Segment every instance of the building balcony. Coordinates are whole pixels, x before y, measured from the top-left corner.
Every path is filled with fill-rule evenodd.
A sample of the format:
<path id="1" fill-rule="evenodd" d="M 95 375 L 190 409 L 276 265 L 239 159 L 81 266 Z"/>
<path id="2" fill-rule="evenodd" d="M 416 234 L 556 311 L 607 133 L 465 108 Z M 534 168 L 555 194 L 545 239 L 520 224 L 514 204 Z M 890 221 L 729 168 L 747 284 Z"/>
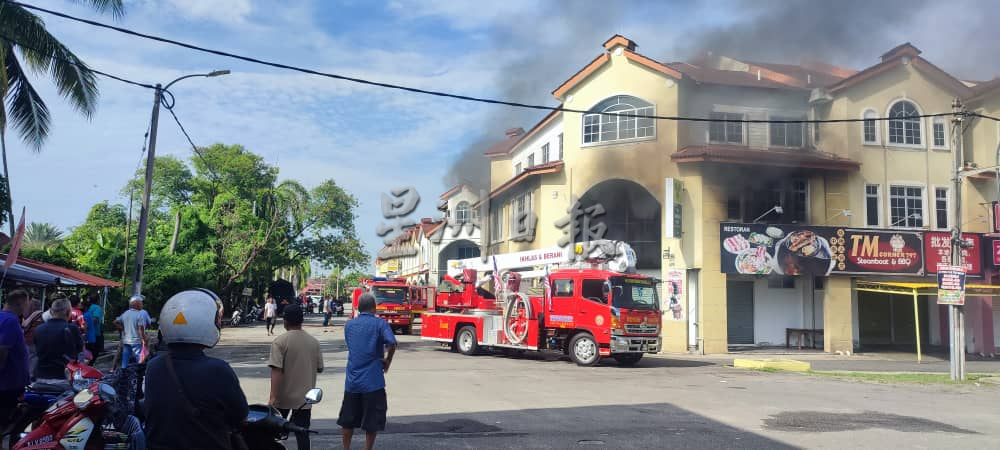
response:
<path id="1" fill-rule="evenodd" d="M 859 169 L 861 164 L 856 161 L 808 148 L 793 148 L 779 147 L 757 148 L 741 145 L 715 144 L 688 146 L 674 153 L 671 157 L 672 161 L 678 164 L 705 163 L 714 163 L 740 165 L 797 168 L 839 171 L 855 171 Z"/>

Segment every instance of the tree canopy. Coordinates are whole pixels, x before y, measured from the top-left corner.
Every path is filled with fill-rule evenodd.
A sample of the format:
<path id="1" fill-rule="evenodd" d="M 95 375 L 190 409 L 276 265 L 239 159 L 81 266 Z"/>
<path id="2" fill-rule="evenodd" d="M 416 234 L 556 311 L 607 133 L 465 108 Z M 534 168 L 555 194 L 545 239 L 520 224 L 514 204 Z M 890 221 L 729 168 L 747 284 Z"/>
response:
<path id="1" fill-rule="evenodd" d="M 260 298 L 278 274 L 299 278 L 303 283 L 308 274 L 311 263 L 348 270 L 362 267 L 368 258 L 354 230 L 356 199 L 333 180 L 326 180 L 309 190 L 296 180 L 279 180 L 279 170 L 242 146 L 217 144 L 204 148 L 187 162 L 172 156 L 157 156 L 151 196 L 150 222 L 144 269 L 143 291 L 153 312 L 170 296 L 184 289 L 206 287 L 219 293 L 229 309 L 240 299 L 245 288 L 252 288 L 254 298 Z M 93 206 L 84 223 L 72 229 L 62 244 L 76 268 L 98 275 L 122 279 L 128 217 L 127 206 L 103 202 Z M 125 196 L 132 194 L 137 212 L 142 189 L 142 170 L 121 190 Z M 133 273 L 136 227 L 132 226 L 127 240 L 130 247 L 127 274 Z"/>

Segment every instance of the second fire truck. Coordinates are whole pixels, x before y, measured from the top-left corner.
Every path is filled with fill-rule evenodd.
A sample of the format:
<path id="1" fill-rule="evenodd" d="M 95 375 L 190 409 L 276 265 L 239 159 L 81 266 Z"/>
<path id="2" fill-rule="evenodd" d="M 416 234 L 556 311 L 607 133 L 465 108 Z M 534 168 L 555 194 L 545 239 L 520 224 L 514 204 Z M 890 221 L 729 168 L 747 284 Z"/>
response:
<path id="1" fill-rule="evenodd" d="M 660 349 L 661 314 L 657 292 L 659 280 L 635 272 L 635 254 L 626 243 L 599 240 L 594 251 L 585 255 L 581 243 L 568 250 L 558 248 L 498 255 L 484 263 L 480 258 L 450 261 L 445 286 L 422 316 L 421 335 L 423 339 L 441 342 L 466 355 L 476 354 L 482 347 L 520 351 L 554 351 L 564 353 L 580 366 L 596 365 L 603 357 L 613 358 L 621 365 L 635 365 L 647 353 L 657 353 Z M 538 280 L 543 294 L 528 295 L 529 280 Z M 499 279 L 501 284 L 489 292 L 482 286 Z M 479 272 L 499 272 L 498 276 L 487 275 L 480 278 Z"/>
<path id="2" fill-rule="evenodd" d="M 357 316 L 358 299 L 363 292 L 371 292 L 376 300 L 376 310 L 375 315 L 387 321 L 394 331 L 398 330 L 404 334 L 411 334 L 414 321 L 414 306 L 419 307 L 419 303 L 416 299 L 415 287 L 407 284 L 404 279 L 391 279 L 377 277 L 359 280 L 362 286 L 354 290 L 352 302 L 352 318 Z"/>

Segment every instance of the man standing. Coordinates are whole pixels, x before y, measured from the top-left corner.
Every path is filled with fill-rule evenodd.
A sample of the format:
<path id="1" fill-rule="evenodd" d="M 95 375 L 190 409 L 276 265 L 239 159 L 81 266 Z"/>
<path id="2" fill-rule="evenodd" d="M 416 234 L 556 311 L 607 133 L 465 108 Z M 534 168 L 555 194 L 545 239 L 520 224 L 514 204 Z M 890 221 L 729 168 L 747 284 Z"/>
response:
<path id="1" fill-rule="evenodd" d="M 323 299 L 322 305 L 324 316 L 324 320 L 323 325 L 324 327 L 328 326 L 332 316 L 333 312 L 333 307 L 331 298 L 327 297 Z"/>
<path id="2" fill-rule="evenodd" d="M 28 299 L 28 293 L 22 290 L 16 290 L 5 295 L 3 308 L 0 312 L 0 428 L 6 425 L 9 418 L 16 407 L 20 398 L 29 382 L 28 353 L 21 326 L 21 317 L 24 313 Z"/>
<path id="3" fill-rule="evenodd" d="M 32 378 L 34 377 L 34 372 L 37 365 L 37 355 L 34 343 L 34 333 L 39 326 L 44 323 L 40 300 L 32 298 L 29 302 L 25 312 L 25 316 L 21 323 L 25 341 L 28 349 L 29 365 L 29 372 Z"/>
<path id="4" fill-rule="evenodd" d="M 269 336 L 274 334 L 273 330 L 276 322 L 276 316 L 277 306 L 274 300 L 273 296 L 269 295 L 266 301 L 264 308 L 264 315 L 266 323 L 266 329 Z"/>
<path id="5" fill-rule="evenodd" d="M 59 299 L 54 302 L 50 309 L 52 318 L 35 329 L 34 339 L 38 360 L 35 376 L 38 381 L 50 384 L 67 384 L 65 370 L 67 359 L 76 360 L 85 347 L 79 329 L 75 323 L 69 321 L 71 305 L 67 299 Z"/>
<path id="6" fill-rule="evenodd" d="M 349 354 L 346 372 L 344 397 L 337 424 L 342 427 L 342 437 L 343 447 L 349 450 L 355 428 L 362 428 L 366 433 L 366 449 L 372 449 L 378 432 L 384 430 L 386 425 L 387 403 L 384 374 L 389 370 L 397 344 L 392 330 L 387 322 L 374 316 L 376 302 L 372 293 L 363 293 L 358 300 L 358 316 L 346 323 L 344 331 Z"/>
<path id="7" fill-rule="evenodd" d="M 81 337 L 86 333 L 87 327 L 87 323 L 82 310 L 80 309 L 81 305 L 81 298 L 77 295 L 74 294 L 69 297 L 69 302 L 71 307 L 71 311 L 69 316 L 68 321 L 75 324 L 81 333 Z"/>
<path id="8" fill-rule="evenodd" d="M 311 405 L 304 405 L 305 394 L 316 385 L 317 374 L 323 370 L 323 362 L 319 341 L 301 329 L 304 318 L 302 309 L 297 305 L 289 305 L 283 312 L 283 322 L 286 332 L 275 339 L 271 346 L 268 364 L 271 369 L 271 383 L 269 404 L 278 409 L 281 414 L 298 426 L 309 428 L 311 416 Z M 299 450 L 307 450 L 311 447 L 308 433 L 296 433 L 296 441 Z"/>
<path id="9" fill-rule="evenodd" d="M 87 325 L 88 347 L 92 354 L 95 361 L 103 350 L 103 327 L 104 313 L 103 309 L 99 304 L 100 300 L 100 296 L 95 292 L 88 297 L 88 302 L 90 305 L 87 311 L 91 318 Z M 93 341 L 90 340 L 93 335 Z"/>
<path id="10" fill-rule="evenodd" d="M 240 429 L 248 415 L 248 405 L 236 374 L 227 362 L 206 355 L 204 349 L 214 347 L 221 338 L 215 320 L 217 295 L 203 288 L 177 293 L 164 304 L 158 319 L 167 351 L 150 360 L 146 373 L 144 412 L 146 417 L 145 429 L 149 450 L 202 449 L 232 450 L 232 433 Z"/>
<path id="11" fill-rule="evenodd" d="M 132 362 L 139 363 L 142 347 L 147 345 L 145 330 L 150 324 L 150 317 L 143 309 L 143 302 L 144 298 L 140 295 L 133 295 L 130 300 L 130 309 L 116 319 L 115 324 L 122 333 L 121 343 L 122 347 L 122 368 L 126 368 Z"/>

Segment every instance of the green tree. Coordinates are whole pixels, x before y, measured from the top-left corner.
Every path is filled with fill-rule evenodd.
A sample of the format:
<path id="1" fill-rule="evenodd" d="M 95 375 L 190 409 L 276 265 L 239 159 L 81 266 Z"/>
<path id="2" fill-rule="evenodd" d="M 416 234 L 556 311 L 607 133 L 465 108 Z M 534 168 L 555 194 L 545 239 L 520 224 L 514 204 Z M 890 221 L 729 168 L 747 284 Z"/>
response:
<path id="1" fill-rule="evenodd" d="M 0 151 L 2 155 L 6 188 L 9 199 L 9 173 L 7 169 L 6 134 L 8 119 L 24 141 L 36 151 L 40 150 L 49 133 L 50 119 L 48 108 L 29 78 L 28 71 L 33 72 L 37 75 L 48 74 L 62 97 L 66 98 L 75 109 L 89 118 L 97 107 L 99 93 L 95 73 L 62 43 L 47 30 L 41 18 L 21 6 L 6 2 L 0 2 L 0 100 Z M 99 12 L 105 13 L 110 12 L 116 19 L 124 15 L 124 0 L 80 0 Z M 14 217 L 8 201 L 7 212 L 12 236 Z"/>
<path id="2" fill-rule="evenodd" d="M 27 226 L 24 237 L 24 243 L 25 247 L 47 248 L 61 244 L 63 239 L 63 232 L 53 225 L 48 223 L 42 223 L 32 222 Z"/>

